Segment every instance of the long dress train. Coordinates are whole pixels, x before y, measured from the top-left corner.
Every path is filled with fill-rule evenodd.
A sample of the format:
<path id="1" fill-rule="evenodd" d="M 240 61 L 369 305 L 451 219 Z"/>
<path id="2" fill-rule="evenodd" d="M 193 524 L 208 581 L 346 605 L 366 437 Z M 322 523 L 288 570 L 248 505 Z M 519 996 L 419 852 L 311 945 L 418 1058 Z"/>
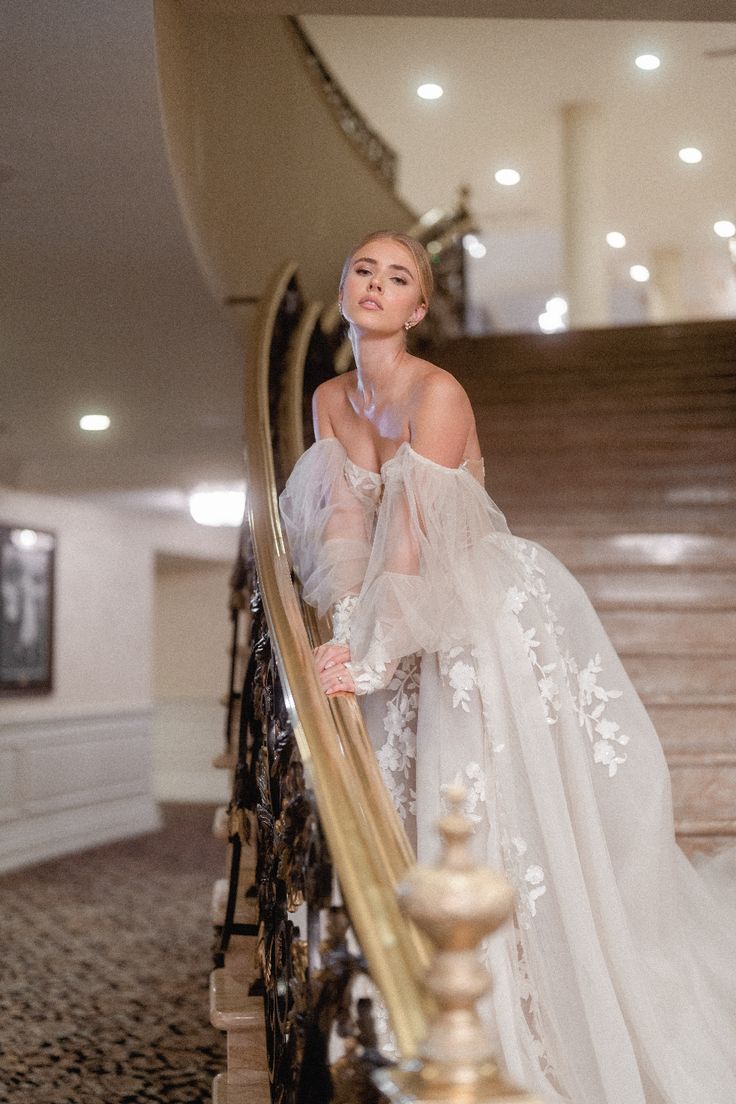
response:
<path id="1" fill-rule="evenodd" d="M 394 801 L 424 862 L 434 849 L 434 828 L 447 786 L 462 776 L 481 860 L 505 871 L 517 894 L 514 919 L 486 950 L 494 979 L 494 1019 L 500 1050 L 509 1075 L 553 1104 L 736 1104 L 736 916 L 717 879 L 692 867 L 675 842 L 669 774 L 655 730 L 582 587 L 553 555 L 532 541 L 514 537 L 482 485 L 482 475 L 470 461 L 452 470 L 421 456 L 407 443 L 376 473 L 356 467 L 336 438 L 315 443 L 298 462 L 280 501 L 294 565 L 308 603 L 335 614 L 336 639 L 349 639 L 354 673 L 371 738 Z"/>

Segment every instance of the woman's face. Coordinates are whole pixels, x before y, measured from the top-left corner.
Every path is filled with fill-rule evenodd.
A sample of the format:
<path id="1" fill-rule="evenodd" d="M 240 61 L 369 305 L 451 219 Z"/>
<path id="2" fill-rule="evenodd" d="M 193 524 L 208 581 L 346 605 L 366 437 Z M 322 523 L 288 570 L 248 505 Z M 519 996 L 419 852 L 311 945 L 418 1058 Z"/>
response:
<path id="1" fill-rule="evenodd" d="M 351 261 L 340 295 L 343 316 L 359 330 L 379 334 L 394 333 L 405 328 L 407 321 L 413 326 L 426 315 L 426 307 L 422 304 L 418 273 L 412 254 L 401 243 L 388 239 L 376 239 L 361 247 Z"/>

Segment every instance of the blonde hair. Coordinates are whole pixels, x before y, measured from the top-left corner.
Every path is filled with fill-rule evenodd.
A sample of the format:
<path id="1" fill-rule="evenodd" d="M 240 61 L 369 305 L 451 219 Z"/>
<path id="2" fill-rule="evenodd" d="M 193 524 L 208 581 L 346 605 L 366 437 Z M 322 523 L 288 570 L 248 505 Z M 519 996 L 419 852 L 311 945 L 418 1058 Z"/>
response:
<path id="1" fill-rule="evenodd" d="M 390 240 L 398 243 L 405 247 L 412 255 L 417 269 L 421 304 L 428 307 L 434 287 L 434 282 L 430 258 L 425 248 L 421 242 L 407 234 L 385 230 L 379 230 L 364 237 L 350 252 L 346 259 L 342 269 L 339 285 L 340 293 L 342 291 L 351 263 L 356 254 L 372 241 L 381 240 Z"/>

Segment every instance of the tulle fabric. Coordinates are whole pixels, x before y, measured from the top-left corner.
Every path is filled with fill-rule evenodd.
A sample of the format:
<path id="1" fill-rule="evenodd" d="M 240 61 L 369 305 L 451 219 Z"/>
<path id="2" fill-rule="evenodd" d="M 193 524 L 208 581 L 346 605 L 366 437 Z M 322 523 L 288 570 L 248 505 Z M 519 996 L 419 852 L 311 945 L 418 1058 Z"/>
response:
<path id="1" fill-rule="evenodd" d="M 668 770 L 655 731 L 582 588 L 549 551 L 513 536 L 468 464 L 448 470 L 403 445 L 379 475 L 354 468 L 338 441 L 315 444 L 296 467 L 281 501 L 288 538 L 307 599 L 326 609 L 347 593 L 357 594 L 350 629 L 352 659 L 390 668 L 389 686 L 361 700 L 387 784 L 423 862 L 432 857 L 444 792 L 459 774 L 465 783 L 480 859 L 504 870 L 516 890 L 515 918 L 485 950 L 494 977 L 493 1026 L 509 1074 L 552 1104 L 734 1104 L 736 1100 L 736 928 L 725 859 L 697 873 L 676 845 Z"/>

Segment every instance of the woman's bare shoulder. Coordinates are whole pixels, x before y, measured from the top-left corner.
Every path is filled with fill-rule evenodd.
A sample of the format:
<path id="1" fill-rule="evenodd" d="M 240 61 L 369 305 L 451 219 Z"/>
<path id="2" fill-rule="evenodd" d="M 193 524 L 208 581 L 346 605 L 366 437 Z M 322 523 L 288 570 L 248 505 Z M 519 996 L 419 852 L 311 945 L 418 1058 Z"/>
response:
<path id="1" fill-rule="evenodd" d="M 415 450 L 444 465 L 454 467 L 478 448 L 474 414 L 465 389 L 451 373 L 427 362 L 427 369 L 417 380 L 410 423 L 412 440 Z"/>
<path id="2" fill-rule="evenodd" d="M 355 376 L 355 370 L 331 378 L 318 385 L 313 394 L 312 403 L 313 420 L 317 437 L 331 436 L 335 435 L 336 422 L 340 420 L 340 416 L 346 401 L 346 397 L 353 382 L 350 378 Z"/>
<path id="3" fill-rule="evenodd" d="M 422 407 L 447 403 L 451 406 L 453 414 L 460 410 L 471 411 L 469 398 L 463 386 L 452 373 L 428 361 L 421 361 L 414 388 L 414 396 L 415 408 L 418 412 Z"/>

